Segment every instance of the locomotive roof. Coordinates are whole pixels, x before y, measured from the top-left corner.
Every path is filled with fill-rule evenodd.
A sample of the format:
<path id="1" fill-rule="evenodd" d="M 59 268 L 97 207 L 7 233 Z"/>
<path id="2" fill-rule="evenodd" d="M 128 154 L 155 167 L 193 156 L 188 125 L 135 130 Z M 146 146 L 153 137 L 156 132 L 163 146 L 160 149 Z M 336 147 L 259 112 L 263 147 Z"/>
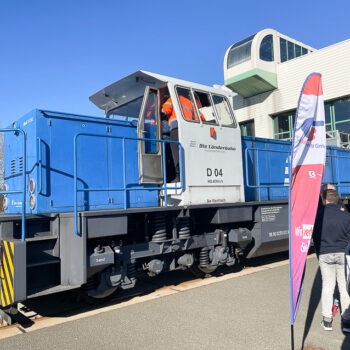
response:
<path id="1" fill-rule="evenodd" d="M 139 70 L 107 86 L 89 97 L 90 101 L 94 103 L 98 107 L 106 112 L 131 101 L 143 95 L 146 85 L 156 88 L 159 88 L 164 86 L 169 83 L 176 85 L 185 86 L 218 93 L 228 95 L 232 95 L 232 92 L 219 88 L 212 87 L 178 79 L 162 75 L 141 70 Z"/>

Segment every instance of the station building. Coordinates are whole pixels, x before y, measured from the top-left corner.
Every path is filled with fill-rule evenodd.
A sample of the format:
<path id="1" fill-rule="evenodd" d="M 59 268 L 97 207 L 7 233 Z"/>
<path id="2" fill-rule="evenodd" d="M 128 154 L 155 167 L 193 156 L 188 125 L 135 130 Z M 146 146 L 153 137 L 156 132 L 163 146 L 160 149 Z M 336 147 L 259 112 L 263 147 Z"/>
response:
<path id="1" fill-rule="evenodd" d="M 299 95 L 304 81 L 311 72 L 320 72 L 322 76 L 325 105 L 325 114 L 328 143 L 346 147 L 350 146 L 350 39 L 321 49 L 316 49 L 284 35 L 272 29 L 265 29 L 253 35 L 232 45 L 226 52 L 224 60 L 224 72 L 225 86 L 229 88 L 236 93 L 233 99 L 236 116 L 240 124 L 242 135 L 289 140 L 292 138 L 294 121 Z"/>

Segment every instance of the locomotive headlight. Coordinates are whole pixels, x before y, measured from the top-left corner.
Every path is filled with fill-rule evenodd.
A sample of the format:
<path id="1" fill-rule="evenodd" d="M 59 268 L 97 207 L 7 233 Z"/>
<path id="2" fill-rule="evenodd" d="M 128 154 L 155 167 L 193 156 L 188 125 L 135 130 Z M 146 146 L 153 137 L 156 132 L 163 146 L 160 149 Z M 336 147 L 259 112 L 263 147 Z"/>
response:
<path id="1" fill-rule="evenodd" d="M 3 210 L 7 210 L 8 206 L 8 198 L 7 197 L 3 197 Z"/>
<path id="2" fill-rule="evenodd" d="M 29 205 L 31 210 L 33 210 L 35 208 L 36 202 L 34 195 L 31 195 L 29 199 Z"/>
<path id="3" fill-rule="evenodd" d="M 4 184 L 3 191 L 8 191 L 9 189 L 8 185 L 6 184 Z M 5 197 L 7 197 L 7 194 L 2 195 Z"/>
<path id="4" fill-rule="evenodd" d="M 29 184 L 29 190 L 32 195 L 35 191 L 36 186 L 35 183 L 34 179 L 30 179 Z"/>

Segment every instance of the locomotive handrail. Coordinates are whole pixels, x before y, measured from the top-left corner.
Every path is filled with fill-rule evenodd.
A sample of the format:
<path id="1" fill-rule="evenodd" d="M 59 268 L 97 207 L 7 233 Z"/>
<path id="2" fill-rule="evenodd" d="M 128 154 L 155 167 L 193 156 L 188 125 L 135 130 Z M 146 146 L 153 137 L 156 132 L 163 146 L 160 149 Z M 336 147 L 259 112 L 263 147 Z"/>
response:
<path id="1" fill-rule="evenodd" d="M 25 241 L 26 232 L 25 231 L 26 208 L 26 137 L 25 133 L 22 129 L 18 128 L 14 128 L 8 129 L 4 128 L 6 129 L 0 129 L 1 134 L 2 133 L 7 132 L 14 132 L 17 137 L 19 133 L 23 135 L 23 190 L 0 191 L 0 195 L 22 194 L 23 195 L 22 200 L 22 232 L 21 241 Z"/>
<path id="2" fill-rule="evenodd" d="M 124 209 L 127 209 L 127 192 L 130 191 L 145 190 L 150 191 L 154 190 L 159 191 L 164 191 L 164 200 L 165 208 L 167 205 L 167 190 L 179 190 L 183 189 L 183 169 L 182 150 L 181 143 L 177 141 L 155 139 L 139 138 L 126 137 L 89 133 L 77 133 L 74 138 L 74 218 L 75 234 L 78 236 L 82 236 L 78 229 L 78 192 L 95 192 L 118 191 L 123 191 L 124 195 Z M 126 168 L 125 145 L 125 140 L 129 140 L 150 142 L 157 142 L 162 144 L 162 154 L 165 155 L 165 144 L 170 143 L 177 144 L 179 148 L 179 156 L 180 178 L 180 186 L 166 187 L 168 186 L 158 187 L 126 187 Z M 123 166 L 123 188 L 100 188 L 78 189 L 77 162 L 77 141 L 80 136 L 98 137 L 105 138 L 118 139 L 122 140 Z M 165 156 L 163 156 L 163 183 L 166 183 L 166 165 Z"/>
<path id="3" fill-rule="evenodd" d="M 260 184 L 259 172 L 257 172 L 257 177 L 256 179 L 257 185 L 252 185 L 249 183 L 248 170 L 248 151 L 260 151 L 273 152 L 286 153 L 290 155 L 289 151 L 274 150 L 268 149 L 262 149 L 250 147 L 245 150 L 245 170 L 247 187 L 254 188 L 258 188 L 258 200 L 260 200 L 260 188 L 275 188 L 286 187 L 290 184 L 272 185 L 269 184 L 265 185 Z M 336 187 L 339 193 L 340 197 L 342 192 L 341 187 L 350 187 L 350 181 L 346 182 L 347 181 L 339 181 L 339 174 L 340 172 L 339 167 L 339 163 L 337 159 L 349 159 L 350 161 L 350 156 L 341 156 L 330 152 L 326 157 L 336 160 L 333 165 L 336 171 L 334 176 L 332 180 L 333 180 L 332 184 Z M 256 164 L 259 168 L 259 156 L 257 156 Z M 342 149 L 341 151 L 350 153 L 350 150 L 346 149 Z"/>
<path id="4" fill-rule="evenodd" d="M 42 140 L 41 138 L 37 137 L 38 147 L 38 162 L 39 166 L 38 169 L 39 173 L 38 182 L 38 194 L 42 194 L 42 150 L 41 146 Z"/>
<path id="5" fill-rule="evenodd" d="M 269 149 L 262 149 L 253 147 L 249 147 L 245 149 L 245 169 L 246 181 L 247 187 L 253 188 L 257 188 L 258 190 L 258 199 L 260 202 L 260 189 L 263 188 L 272 188 L 289 187 L 289 182 L 288 184 L 274 185 L 269 184 L 263 185 L 260 184 L 260 180 L 259 171 L 257 173 L 256 181 L 257 185 L 252 185 L 249 183 L 248 168 L 248 151 L 259 151 L 272 152 L 281 153 L 285 153 L 289 156 L 290 155 L 290 151 L 275 150 Z M 256 165 L 257 168 L 259 168 L 259 153 L 257 152 Z"/>

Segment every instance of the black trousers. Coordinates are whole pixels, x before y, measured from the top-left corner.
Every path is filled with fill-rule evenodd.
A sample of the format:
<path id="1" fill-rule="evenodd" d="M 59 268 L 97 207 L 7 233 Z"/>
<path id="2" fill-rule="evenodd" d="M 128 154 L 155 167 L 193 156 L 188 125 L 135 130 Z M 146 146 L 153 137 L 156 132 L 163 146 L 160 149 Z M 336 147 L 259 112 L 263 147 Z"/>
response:
<path id="1" fill-rule="evenodd" d="M 170 146 L 176 175 L 175 180 L 179 180 L 180 179 L 179 160 L 179 145 L 177 144 L 171 143 Z M 173 141 L 178 141 L 178 128 L 177 128 L 170 130 L 170 140 Z"/>

